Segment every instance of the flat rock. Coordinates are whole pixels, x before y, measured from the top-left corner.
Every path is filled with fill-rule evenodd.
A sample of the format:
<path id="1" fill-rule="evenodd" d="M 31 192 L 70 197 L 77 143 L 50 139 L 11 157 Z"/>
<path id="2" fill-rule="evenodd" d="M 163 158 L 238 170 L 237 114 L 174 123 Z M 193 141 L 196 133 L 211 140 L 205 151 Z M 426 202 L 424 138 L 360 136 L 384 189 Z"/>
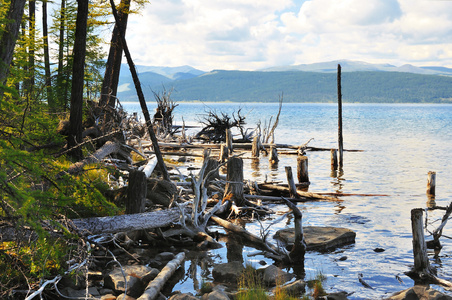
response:
<path id="1" fill-rule="evenodd" d="M 415 286 L 406 290 L 394 294 L 386 300 L 406 300 L 417 299 L 438 300 L 451 300 L 452 298 L 451 296 L 448 296 L 438 291 L 431 288 L 425 286 L 415 285 Z"/>
<path id="2" fill-rule="evenodd" d="M 139 297 L 143 292 L 147 283 L 158 274 L 159 271 L 147 266 L 136 265 L 134 266 L 127 266 L 123 267 L 123 269 L 127 283 L 128 295 L 134 297 Z M 124 276 L 120 268 L 116 268 L 112 271 L 105 277 L 104 282 L 105 287 L 109 288 L 113 290 L 117 293 L 125 293 L 125 285 Z"/>
<path id="3" fill-rule="evenodd" d="M 291 280 L 294 276 L 295 275 L 286 272 L 274 265 L 271 265 L 262 270 L 263 274 L 263 279 L 264 283 L 270 286 L 274 286 L 278 283 L 282 284 L 286 282 Z"/>
<path id="4" fill-rule="evenodd" d="M 213 269 L 212 274 L 215 280 L 219 282 L 237 282 L 237 280 L 243 272 L 244 268 L 242 263 L 238 261 L 234 261 L 232 262 L 215 265 Z"/>
<path id="5" fill-rule="evenodd" d="M 303 228 L 304 238 L 307 245 L 307 251 L 320 251 L 320 252 L 333 250 L 334 249 L 345 245 L 354 243 L 355 241 L 356 233 L 350 229 L 333 227 L 322 227 L 308 226 Z M 278 239 L 290 246 L 294 244 L 294 228 L 290 228 L 277 231 L 274 238 Z"/>

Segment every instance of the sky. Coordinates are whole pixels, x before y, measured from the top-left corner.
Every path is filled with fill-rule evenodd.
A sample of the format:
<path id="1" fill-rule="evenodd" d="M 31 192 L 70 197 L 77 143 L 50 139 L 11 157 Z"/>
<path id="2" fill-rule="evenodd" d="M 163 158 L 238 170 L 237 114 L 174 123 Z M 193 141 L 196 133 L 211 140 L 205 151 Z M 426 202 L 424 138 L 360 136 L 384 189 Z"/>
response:
<path id="1" fill-rule="evenodd" d="M 419 66 L 439 66 L 452 67 L 452 1 L 443 0 L 229 0 L 151 0 L 140 13 L 130 16 L 127 32 L 128 45 L 136 64 L 154 66 L 168 66 L 173 67 L 187 65 L 207 72 L 216 69 L 233 70 L 256 70 L 276 66 L 306 64 L 346 59 L 374 63 L 388 63 L 397 66 L 408 64 Z"/>

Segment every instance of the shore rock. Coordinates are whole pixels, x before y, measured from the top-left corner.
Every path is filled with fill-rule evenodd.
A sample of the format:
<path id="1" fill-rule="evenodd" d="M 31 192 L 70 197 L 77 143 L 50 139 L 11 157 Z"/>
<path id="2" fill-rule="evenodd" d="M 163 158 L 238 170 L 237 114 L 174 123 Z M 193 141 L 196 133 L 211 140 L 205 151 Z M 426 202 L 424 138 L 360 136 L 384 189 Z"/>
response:
<path id="1" fill-rule="evenodd" d="M 307 251 L 314 251 L 326 252 L 345 245 L 350 244 L 355 242 L 356 233 L 349 229 L 344 228 L 328 227 L 320 227 L 308 226 L 303 228 L 304 238 L 307 245 Z M 277 231 L 274 237 L 280 240 L 285 243 L 290 247 L 294 244 L 294 228 L 289 228 Z"/>
<path id="2" fill-rule="evenodd" d="M 387 300 L 414 300 L 418 299 L 433 300 L 452 300 L 452 297 L 444 294 L 431 288 L 424 286 L 417 285 L 409 289 L 393 294 L 391 297 L 387 298 Z"/>
<path id="3" fill-rule="evenodd" d="M 201 299 L 204 300 L 230 300 L 229 296 L 223 291 L 219 290 L 216 290 L 212 292 L 207 294 L 204 294 Z"/>
<path id="4" fill-rule="evenodd" d="M 282 284 L 290 280 L 295 276 L 282 270 L 274 265 L 271 265 L 269 266 L 263 270 L 263 277 L 264 283 L 268 285 L 269 286 L 275 286 L 278 282 L 278 284 Z"/>
<path id="5" fill-rule="evenodd" d="M 237 282 L 237 280 L 243 272 L 244 268 L 242 263 L 238 261 L 234 261 L 234 262 L 225 263 L 216 265 L 213 269 L 212 274 L 215 280 L 219 282 Z"/>
<path id="6" fill-rule="evenodd" d="M 167 300 L 200 300 L 191 294 L 189 293 L 187 294 L 185 294 L 179 293 L 181 294 L 177 294 L 172 296 Z"/>

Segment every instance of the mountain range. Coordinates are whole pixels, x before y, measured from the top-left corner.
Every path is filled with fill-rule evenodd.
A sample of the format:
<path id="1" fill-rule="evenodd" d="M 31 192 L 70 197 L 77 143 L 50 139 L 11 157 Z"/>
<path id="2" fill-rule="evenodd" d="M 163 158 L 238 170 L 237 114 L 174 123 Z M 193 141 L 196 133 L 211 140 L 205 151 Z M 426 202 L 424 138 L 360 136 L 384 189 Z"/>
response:
<path id="1" fill-rule="evenodd" d="M 147 101 L 151 101 L 155 98 L 153 92 L 172 91 L 171 96 L 174 101 L 203 101 L 272 102 L 277 101 L 282 94 L 285 102 L 334 102 L 337 98 L 337 65 L 341 64 L 342 80 L 342 97 L 345 102 L 432 103 L 452 103 L 452 69 L 443 67 L 418 67 L 411 65 L 396 66 L 388 64 L 372 64 L 364 62 L 347 60 L 288 66 L 281 66 L 252 71 L 236 71 L 216 70 L 205 72 L 189 66 L 174 67 L 136 66 L 144 93 Z M 136 95 L 132 79 L 127 65 L 122 65 L 118 91 L 118 96 L 121 101 L 138 101 Z"/>

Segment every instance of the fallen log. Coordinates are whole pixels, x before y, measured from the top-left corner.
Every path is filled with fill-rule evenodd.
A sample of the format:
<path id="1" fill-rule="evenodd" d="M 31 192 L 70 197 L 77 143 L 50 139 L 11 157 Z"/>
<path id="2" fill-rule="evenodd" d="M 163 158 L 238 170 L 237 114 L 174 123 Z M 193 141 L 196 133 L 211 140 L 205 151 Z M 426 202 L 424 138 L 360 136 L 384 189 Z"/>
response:
<path id="1" fill-rule="evenodd" d="M 342 201 L 340 199 L 319 194 L 310 192 L 305 192 L 297 190 L 297 192 L 298 196 L 313 200 L 319 200 L 338 201 Z M 284 192 L 288 194 L 290 193 L 289 188 L 287 185 L 279 185 L 264 183 L 259 183 L 258 185 L 259 189 L 274 190 Z M 301 185 L 296 185 L 299 186 Z"/>
<path id="2" fill-rule="evenodd" d="M 152 300 L 158 297 L 160 291 L 168 280 L 174 273 L 179 267 L 185 259 L 185 252 L 180 252 L 182 253 L 177 254 L 175 258 L 169 262 L 167 264 L 161 271 L 154 280 L 151 281 L 146 288 L 145 291 L 137 300 Z"/>

